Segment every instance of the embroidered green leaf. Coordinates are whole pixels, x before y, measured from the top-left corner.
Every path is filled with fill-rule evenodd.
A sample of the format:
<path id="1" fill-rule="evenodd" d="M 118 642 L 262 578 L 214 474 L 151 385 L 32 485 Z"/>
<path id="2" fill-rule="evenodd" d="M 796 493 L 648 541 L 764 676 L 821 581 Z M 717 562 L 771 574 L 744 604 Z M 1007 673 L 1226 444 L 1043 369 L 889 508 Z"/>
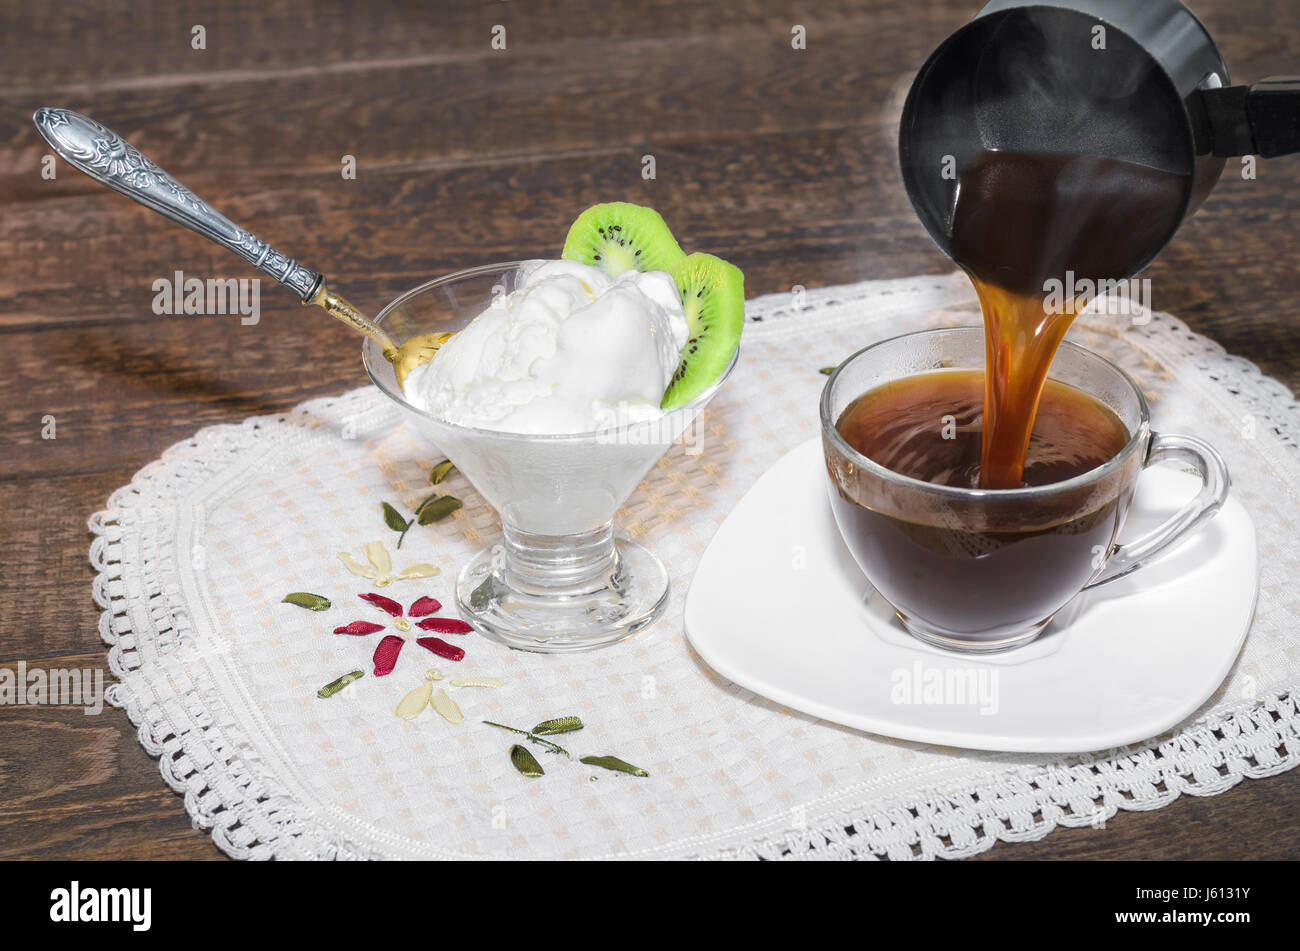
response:
<path id="1" fill-rule="evenodd" d="M 289 603 L 313 611 L 323 611 L 331 608 L 331 602 L 325 597 L 310 592 L 293 592 L 282 598 L 282 603 Z"/>
<path id="2" fill-rule="evenodd" d="M 476 611 L 482 611 L 489 605 L 494 593 L 492 582 L 492 577 L 490 573 L 482 582 L 471 591 L 469 599 L 470 607 Z"/>
<path id="3" fill-rule="evenodd" d="M 649 773 L 643 769 L 632 765 L 614 756 L 587 756 L 580 759 L 581 763 L 621 772 L 641 777 L 648 777 Z"/>
<path id="4" fill-rule="evenodd" d="M 414 523 L 414 519 L 407 520 L 390 504 L 386 502 L 381 502 L 384 519 L 389 528 L 400 533 L 396 547 L 400 549 L 404 537 Z"/>
<path id="5" fill-rule="evenodd" d="M 454 468 L 454 464 L 449 460 L 444 460 L 433 467 L 429 479 L 429 483 L 433 485 L 437 485 L 443 482 Z"/>
<path id="6" fill-rule="evenodd" d="M 463 503 L 458 498 L 448 495 L 432 496 L 424 501 L 417 510 L 416 517 L 420 525 L 428 525 L 441 520 L 462 507 Z"/>
<path id="7" fill-rule="evenodd" d="M 397 532 L 402 532 L 407 528 L 409 524 L 393 506 L 386 502 L 381 502 L 384 519 L 388 527 Z"/>
<path id="8" fill-rule="evenodd" d="M 526 777 L 535 778 L 544 775 L 544 771 L 536 759 L 528 749 L 517 744 L 511 747 L 510 756 L 512 763 L 519 772 Z"/>
<path id="9" fill-rule="evenodd" d="M 820 374 L 829 376 L 834 371 L 835 367 L 824 367 L 819 370 Z"/>
<path id="10" fill-rule="evenodd" d="M 364 676 L 364 672 L 360 670 L 355 670 L 340 677 L 316 691 L 318 696 L 323 699 L 331 697 L 346 687 L 350 684 Z"/>
<path id="11" fill-rule="evenodd" d="M 577 731 L 583 729 L 583 724 L 578 716 L 566 716 L 544 721 L 538 724 L 532 729 L 531 734 L 542 736 L 559 734 Z"/>
<path id="12" fill-rule="evenodd" d="M 483 723 L 501 729 L 524 736 L 531 740 L 547 747 L 554 752 L 569 756 L 568 751 L 554 743 L 530 732 L 491 721 L 483 721 Z"/>

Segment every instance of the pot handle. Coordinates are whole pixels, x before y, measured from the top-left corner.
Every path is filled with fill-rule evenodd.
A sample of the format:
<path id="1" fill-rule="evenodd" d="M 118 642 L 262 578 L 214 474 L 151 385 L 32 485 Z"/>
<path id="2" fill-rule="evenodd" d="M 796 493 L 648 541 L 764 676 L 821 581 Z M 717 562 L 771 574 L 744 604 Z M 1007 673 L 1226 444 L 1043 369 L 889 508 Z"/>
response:
<path id="1" fill-rule="evenodd" d="M 1268 158 L 1300 152 L 1300 76 L 1267 78 L 1253 84 L 1200 90 L 1212 140 L 1212 154 L 1218 157 L 1257 155 Z"/>

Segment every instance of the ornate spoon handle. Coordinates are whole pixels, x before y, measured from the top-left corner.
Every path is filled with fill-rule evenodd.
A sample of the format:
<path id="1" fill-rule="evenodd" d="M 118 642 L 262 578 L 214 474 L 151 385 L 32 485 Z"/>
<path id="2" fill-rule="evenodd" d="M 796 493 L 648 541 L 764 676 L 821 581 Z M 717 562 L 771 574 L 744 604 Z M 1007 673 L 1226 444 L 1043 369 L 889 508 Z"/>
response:
<path id="1" fill-rule="evenodd" d="M 327 288 L 323 274 L 305 267 L 221 215 L 115 132 L 85 115 L 58 107 L 41 107 L 32 117 L 40 133 L 63 159 L 93 179 L 229 249 L 298 294 L 304 304 L 316 304 L 341 321 L 378 342 L 390 360 L 397 351 L 390 337 L 344 298 Z"/>
<path id="2" fill-rule="evenodd" d="M 120 136 L 94 119 L 63 108 L 42 107 L 32 116 L 37 128 L 55 151 L 67 162 L 100 183 L 137 201 L 219 244 L 243 258 L 295 292 L 305 303 L 311 300 L 323 279 L 319 273 L 303 266 L 217 212 Z"/>

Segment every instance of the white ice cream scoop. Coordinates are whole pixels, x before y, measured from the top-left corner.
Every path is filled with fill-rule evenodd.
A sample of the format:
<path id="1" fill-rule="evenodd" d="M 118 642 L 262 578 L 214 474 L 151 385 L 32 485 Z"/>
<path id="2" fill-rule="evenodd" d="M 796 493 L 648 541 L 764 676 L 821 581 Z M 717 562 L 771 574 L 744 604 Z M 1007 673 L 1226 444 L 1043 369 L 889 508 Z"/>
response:
<path id="1" fill-rule="evenodd" d="M 613 279 L 598 268 L 563 260 L 530 262 L 522 269 L 514 291 L 498 297 L 442 348 L 434 360 L 413 370 L 403 387 L 410 403 L 453 424 L 508 432 L 542 434 L 590 432 L 661 417 L 660 402 L 678 364 L 688 331 L 678 288 L 668 273 L 628 271 Z"/>

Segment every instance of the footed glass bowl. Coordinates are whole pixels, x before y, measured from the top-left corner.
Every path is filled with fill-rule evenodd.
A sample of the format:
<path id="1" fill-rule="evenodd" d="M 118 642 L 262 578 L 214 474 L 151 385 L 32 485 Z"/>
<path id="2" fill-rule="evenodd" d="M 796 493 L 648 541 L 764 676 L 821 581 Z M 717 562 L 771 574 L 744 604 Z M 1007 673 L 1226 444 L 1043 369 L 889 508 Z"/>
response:
<path id="1" fill-rule="evenodd" d="M 554 435 L 515 434 L 451 424 L 406 402 L 393 369 L 372 340 L 365 340 L 362 356 L 369 376 L 379 390 L 400 407 L 421 437 L 446 456 L 500 514 L 503 532 L 502 542 L 481 552 L 462 568 L 456 584 L 456 599 L 463 616 L 484 635 L 515 648 L 543 652 L 579 651 L 607 645 L 642 630 L 663 612 L 669 589 L 667 570 L 646 546 L 613 534 L 613 516 L 671 444 L 680 437 L 733 371 L 736 357 L 713 386 L 690 403 L 657 420 L 586 433 Z M 399 343 L 420 333 L 458 331 L 489 306 L 495 296 L 513 291 L 521 261 L 463 270 L 418 286 L 387 305 L 375 320 Z"/>

